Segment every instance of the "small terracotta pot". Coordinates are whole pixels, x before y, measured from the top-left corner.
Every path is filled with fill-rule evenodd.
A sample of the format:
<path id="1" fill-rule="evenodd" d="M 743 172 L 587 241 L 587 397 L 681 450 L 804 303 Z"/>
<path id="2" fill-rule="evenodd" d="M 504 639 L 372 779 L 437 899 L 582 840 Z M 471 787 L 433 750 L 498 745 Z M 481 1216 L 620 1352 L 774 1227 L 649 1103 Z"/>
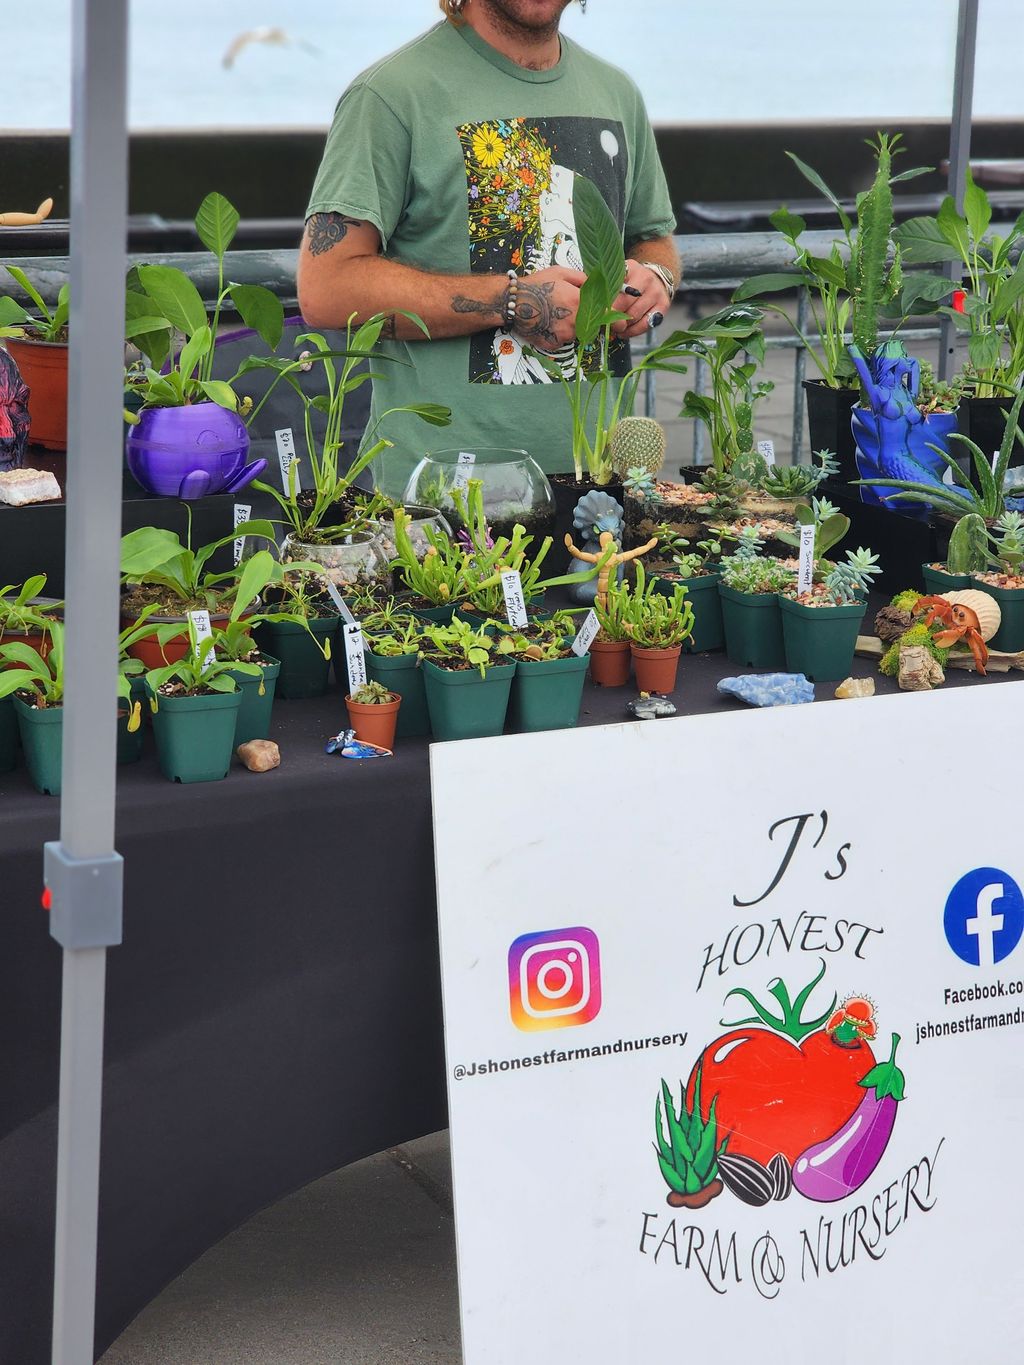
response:
<path id="1" fill-rule="evenodd" d="M 32 632 L 14 632 L 4 633 L 0 630 L 0 646 L 16 642 L 25 644 L 39 653 L 40 657 L 44 660 L 48 657 L 52 646 L 51 637 L 47 634 Z M 15 668 L 25 667 L 24 665 L 11 663 L 8 667 Z"/>
<path id="2" fill-rule="evenodd" d="M 29 389 L 30 442 L 55 450 L 65 450 L 67 445 L 67 398 L 69 349 L 67 343 L 55 343 L 9 338 L 6 345 Z"/>
<path id="3" fill-rule="evenodd" d="M 668 694 L 675 690 L 678 665 L 682 647 L 678 645 L 668 649 L 643 649 L 634 644 L 630 646 L 634 665 L 636 683 L 639 691 L 643 692 Z"/>
<path id="4" fill-rule="evenodd" d="M 630 674 L 630 646 L 628 642 L 595 641 L 590 646 L 590 673 L 593 684 L 611 687 L 624 686 L 628 683 Z"/>
<path id="5" fill-rule="evenodd" d="M 155 634 L 140 639 L 128 648 L 127 653 L 129 657 L 140 660 L 147 670 L 156 669 L 178 662 L 186 656 L 189 646 L 188 626 L 186 616 L 151 616 L 146 623 L 153 628 Z M 171 638 L 161 647 L 155 633 L 158 626 L 178 622 L 182 623 L 182 633 Z M 229 620 L 229 612 L 211 615 L 211 623 L 214 628 L 225 628 Z M 136 618 L 130 615 L 121 615 L 119 628 L 123 631 L 133 626 Z"/>
<path id="6" fill-rule="evenodd" d="M 399 694 L 391 693 L 394 699 L 391 703 L 375 704 L 356 704 L 349 695 L 345 698 L 349 716 L 350 727 L 354 730 L 357 739 L 390 750 L 394 749 L 395 734 L 401 698 Z"/>

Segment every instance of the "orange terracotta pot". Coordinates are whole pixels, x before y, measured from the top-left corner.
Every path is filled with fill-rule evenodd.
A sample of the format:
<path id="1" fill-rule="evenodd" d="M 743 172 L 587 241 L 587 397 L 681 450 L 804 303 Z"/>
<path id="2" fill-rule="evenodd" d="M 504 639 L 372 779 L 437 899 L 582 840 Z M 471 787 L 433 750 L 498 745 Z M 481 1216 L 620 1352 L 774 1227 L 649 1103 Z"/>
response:
<path id="1" fill-rule="evenodd" d="M 52 343 L 10 338 L 6 345 L 29 389 L 30 442 L 55 450 L 66 450 L 67 440 L 68 343 Z"/>
<path id="2" fill-rule="evenodd" d="M 174 636 L 161 647 L 155 635 L 141 638 L 127 650 L 129 657 L 140 660 L 147 670 L 160 668 L 179 661 L 186 656 L 189 647 L 188 628 L 186 618 L 177 616 L 152 616 L 147 623 L 155 629 L 163 624 L 182 622 L 182 634 Z M 229 620 L 229 613 L 211 615 L 211 624 L 216 628 L 224 628 Z M 135 625 L 135 617 L 122 615 L 120 619 L 120 627 L 122 631 Z"/>
<path id="3" fill-rule="evenodd" d="M 399 694 L 391 693 L 394 699 L 391 703 L 375 704 L 359 704 L 354 702 L 349 695 L 345 698 L 348 711 L 350 728 L 354 730 L 357 739 L 390 750 L 394 749 L 395 734 L 401 698 Z"/>
<path id="4" fill-rule="evenodd" d="M 630 674 L 630 646 L 628 642 L 595 641 L 590 646 L 590 676 L 595 685 L 612 687 L 623 686 L 628 683 Z"/>
<path id="5" fill-rule="evenodd" d="M 51 639 L 49 635 L 32 632 L 0 632 L 0 646 L 16 642 L 23 643 L 36 650 L 45 661 L 51 651 Z M 19 664 L 11 664 L 10 667 L 24 667 Z"/>
<path id="6" fill-rule="evenodd" d="M 678 645 L 669 649 L 646 649 L 631 645 L 631 649 L 637 687 L 642 692 L 668 694 L 676 688 L 677 670 L 682 647 Z"/>

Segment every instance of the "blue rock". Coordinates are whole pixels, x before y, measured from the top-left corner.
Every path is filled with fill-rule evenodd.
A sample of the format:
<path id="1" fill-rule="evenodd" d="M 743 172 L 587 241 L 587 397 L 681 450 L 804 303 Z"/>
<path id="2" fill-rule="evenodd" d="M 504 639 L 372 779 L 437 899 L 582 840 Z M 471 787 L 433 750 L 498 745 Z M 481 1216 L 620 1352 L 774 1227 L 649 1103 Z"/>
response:
<path id="1" fill-rule="evenodd" d="M 760 707 L 800 704 L 815 701 L 814 685 L 801 673 L 770 673 L 764 674 L 730 677 L 720 680 L 717 686 L 719 694 L 734 697 L 750 705 Z"/>

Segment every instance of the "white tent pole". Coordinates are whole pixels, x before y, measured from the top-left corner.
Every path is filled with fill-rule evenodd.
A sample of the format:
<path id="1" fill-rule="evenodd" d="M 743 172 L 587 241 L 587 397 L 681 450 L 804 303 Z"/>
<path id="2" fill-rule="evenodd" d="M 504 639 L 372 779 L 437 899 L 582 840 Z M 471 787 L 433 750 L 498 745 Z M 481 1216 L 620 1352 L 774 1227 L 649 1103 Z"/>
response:
<path id="1" fill-rule="evenodd" d="M 45 846 L 44 875 L 51 899 L 51 932 L 64 950 L 52 1360 L 55 1365 L 93 1365 L 106 948 L 121 941 L 121 859 L 113 852 L 114 824 L 119 548 L 121 524 L 124 279 L 126 264 L 127 157 L 126 121 L 128 0 L 74 0 L 71 165 L 71 287 L 66 575 L 66 673 L 60 842 Z"/>
<path id="2" fill-rule="evenodd" d="M 954 197 L 958 211 L 963 211 L 966 172 L 970 158 L 972 118 L 979 0 L 960 0 L 958 20 L 948 179 L 948 192 Z M 939 378 L 948 381 L 954 368 L 956 337 L 955 325 L 949 317 L 944 316 L 940 325 Z M 948 266 L 950 278 L 958 283 L 962 275 L 954 262 Z"/>

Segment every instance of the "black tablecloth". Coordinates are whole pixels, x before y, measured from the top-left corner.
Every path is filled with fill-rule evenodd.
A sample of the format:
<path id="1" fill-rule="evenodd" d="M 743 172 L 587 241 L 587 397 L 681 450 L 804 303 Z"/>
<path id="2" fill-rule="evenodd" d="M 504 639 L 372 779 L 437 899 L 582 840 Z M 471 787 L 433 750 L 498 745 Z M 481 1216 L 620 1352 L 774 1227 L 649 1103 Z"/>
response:
<path id="1" fill-rule="evenodd" d="M 124 944 L 109 953 L 98 1285 L 97 1355 L 168 1281 L 252 1213 L 331 1169 L 445 1125 L 445 1087 L 426 740 L 404 741 L 393 759 L 359 762 L 324 755 L 323 741 L 345 721 L 342 698 L 335 692 L 320 701 L 277 703 L 274 735 L 283 750 L 282 768 L 260 776 L 235 767 L 223 783 L 171 785 L 158 774 L 150 735 L 141 764 L 120 769 L 116 844 L 126 859 Z M 58 835 L 58 801 L 34 793 L 21 771 L 0 778 L 0 1356 L 1 1365 L 40 1365 L 49 1360 L 61 959 L 39 904 L 42 842 Z M 721 655 L 684 657 L 674 701 L 687 714 L 735 708 L 715 693 L 716 680 L 733 669 Z M 621 720 L 632 689 L 600 690 L 586 684 L 581 725 Z M 873 662 L 857 660 L 855 673 L 873 673 Z M 818 697 L 831 697 L 835 685 L 820 685 Z M 974 681 L 954 672 L 949 686 Z"/>

